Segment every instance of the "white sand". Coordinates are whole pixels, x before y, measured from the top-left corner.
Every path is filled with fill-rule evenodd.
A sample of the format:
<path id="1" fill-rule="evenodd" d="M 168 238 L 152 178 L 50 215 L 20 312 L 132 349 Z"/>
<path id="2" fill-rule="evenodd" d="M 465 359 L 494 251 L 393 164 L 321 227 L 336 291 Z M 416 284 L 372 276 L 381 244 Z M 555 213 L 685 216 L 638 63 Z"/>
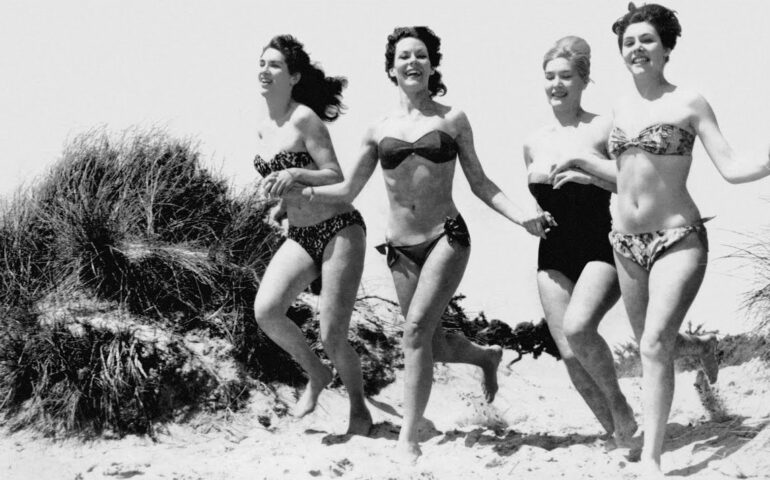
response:
<path id="1" fill-rule="evenodd" d="M 434 389 L 425 417 L 435 426 L 424 430 L 423 456 L 416 466 L 405 467 L 391 460 L 400 421 L 402 390 L 401 377 L 369 403 L 377 426 L 372 438 L 344 437 L 347 404 L 344 390 L 329 390 L 322 395 L 319 408 L 305 419 L 279 418 L 271 410 L 271 399 L 255 391 L 250 408 L 227 418 L 199 417 L 184 425 L 167 425 L 157 440 L 133 436 L 120 439 L 84 442 L 74 439 L 59 441 L 37 438 L 29 432 L 0 435 L 0 478 L 6 480 L 87 479 L 120 478 L 185 480 L 341 478 L 354 479 L 531 479 L 568 478 L 637 479 L 636 464 L 627 459 L 628 450 L 608 450 L 600 436 L 600 427 L 570 384 L 562 364 L 545 355 L 536 361 L 529 356 L 510 369 L 500 366 L 500 391 L 492 408 L 483 404 L 479 391 L 480 371 L 464 366 L 437 365 Z M 679 373 L 663 462 L 664 472 L 693 479 L 730 478 L 769 478 L 770 424 L 770 374 L 760 362 L 754 361 L 740 366 L 723 368 L 714 390 L 729 417 L 718 422 L 710 420 L 694 388 L 695 372 Z M 621 385 L 638 417 L 641 411 L 639 379 L 621 379 Z M 292 403 L 292 388 L 279 387 L 279 398 Z M 260 415 L 271 420 L 267 429 L 258 422 Z M 503 364 L 512 358 L 507 352 Z"/>

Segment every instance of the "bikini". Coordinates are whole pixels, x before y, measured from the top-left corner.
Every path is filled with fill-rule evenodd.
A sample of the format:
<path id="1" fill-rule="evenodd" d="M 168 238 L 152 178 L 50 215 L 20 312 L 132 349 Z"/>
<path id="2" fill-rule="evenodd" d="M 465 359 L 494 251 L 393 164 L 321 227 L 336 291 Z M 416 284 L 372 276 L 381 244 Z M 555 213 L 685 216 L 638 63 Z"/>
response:
<path id="1" fill-rule="evenodd" d="M 657 259 L 673 246 L 691 233 L 695 233 L 708 252 L 707 230 L 703 224 L 712 218 L 706 218 L 689 225 L 635 234 L 628 234 L 612 230 L 609 235 L 610 242 L 615 251 L 649 271 Z M 688 131 L 677 126 L 669 124 L 655 124 L 644 129 L 635 137 L 629 139 L 624 131 L 618 127 L 613 127 L 608 140 L 608 152 L 617 158 L 621 154 L 630 148 L 635 147 L 655 155 L 667 155 L 690 156 L 694 145 L 695 135 Z"/>
<path id="2" fill-rule="evenodd" d="M 329 242 L 342 230 L 352 225 L 359 225 L 366 233 L 366 226 L 360 212 L 356 209 L 342 213 L 315 224 L 302 227 L 288 226 L 287 237 L 300 245 L 310 256 L 316 266 L 320 269 L 322 265 L 324 251 Z M 281 151 L 268 161 L 264 160 L 261 156 L 256 155 L 253 163 L 256 170 L 264 177 L 274 172 L 292 168 L 304 168 L 313 162 L 311 155 L 307 152 L 299 152 Z"/>
<path id="3" fill-rule="evenodd" d="M 614 266 L 614 256 L 607 235 L 612 225 L 609 207 L 611 192 L 593 185 L 585 185 L 570 182 L 557 189 L 553 189 L 552 185 L 543 183 L 529 183 L 529 189 L 540 207 L 553 215 L 559 225 L 551 227 L 545 239 L 540 239 L 537 266 L 538 270 L 554 270 L 560 272 L 575 284 L 585 266 L 591 261 L 599 261 Z"/>
<path id="4" fill-rule="evenodd" d="M 387 136 L 382 138 L 378 145 L 378 154 L 383 170 L 389 170 L 394 169 L 412 155 L 419 156 L 433 163 L 440 164 L 454 160 L 458 153 L 458 145 L 452 136 L 442 130 L 431 130 L 413 142 L 409 142 L 396 138 Z M 436 236 L 418 244 L 410 245 L 395 245 L 388 240 L 384 243 L 376 246 L 377 251 L 386 256 L 388 266 L 392 269 L 400 258 L 405 258 L 421 268 L 441 238 L 446 237 L 450 245 L 458 244 L 464 247 L 470 247 L 470 235 L 466 224 L 460 214 L 453 218 L 449 217 L 445 218 L 443 231 Z"/>

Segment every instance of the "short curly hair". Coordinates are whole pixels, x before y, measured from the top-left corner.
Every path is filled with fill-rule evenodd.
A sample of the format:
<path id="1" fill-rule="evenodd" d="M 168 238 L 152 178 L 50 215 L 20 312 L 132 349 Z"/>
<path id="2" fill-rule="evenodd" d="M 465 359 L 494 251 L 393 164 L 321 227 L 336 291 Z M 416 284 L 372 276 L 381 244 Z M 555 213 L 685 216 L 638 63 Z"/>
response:
<path id="1" fill-rule="evenodd" d="M 622 44 L 624 33 L 629 25 L 635 23 L 646 22 L 652 25 L 660 37 L 662 44 L 665 48 L 672 49 L 676 46 L 677 38 L 681 36 L 681 27 L 675 11 L 661 5 L 655 4 L 646 4 L 637 8 L 633 3 L 629 3 L 628 7 L 629 11 L 615 22 L 612 26 L 612 30 L 617 36 L 619 49 L 622 49 Z"/>
<path id="2" fill-rule="evenodd" d="M 397 80 L 389 75 L 389 70 L 394 67 L 396 44 L 401 40 L 405 38 L 416 38 L 424 43 L 428 51 L 428 58 L 435 72 L 430 76 L 428 87 L 431 97 L 438 95 L 441 96 L 447 92 L 447 87 L 442 81 L 441 73 L 435 70 L 440 64 L 442 56 L 440 49 L 441 40 L 431 29 L 425 26 L 412 26 L 410 27 L 397 27 L 388 37 L 385 55 L 385 70 L 392 82 L 397 85 Z"/>

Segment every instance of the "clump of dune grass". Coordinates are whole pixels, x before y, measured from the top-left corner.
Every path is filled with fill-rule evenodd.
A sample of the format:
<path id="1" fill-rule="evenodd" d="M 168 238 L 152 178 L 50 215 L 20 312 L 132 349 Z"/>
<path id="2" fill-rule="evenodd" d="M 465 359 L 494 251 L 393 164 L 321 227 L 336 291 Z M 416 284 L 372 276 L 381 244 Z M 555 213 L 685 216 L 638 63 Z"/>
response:
<path id="1" fill-rule="evenodd" d="M 76 431 L 85 434 L 99 433 L 106 428 L 121 433 L 152 433 L 154 421 L 165 419 L 181 405 L 191 405 L 208 393 L 206 371 L 183 368 L 188 355 L 181 343 L 173 342 L 166 344 L 162 350 L 138 338 L 130 330 L 103 331 L 84 324 L 76 333 L 61 322 L 52 325 L 16 326 L 9 331 L 29 331 L 22 337 L 3 337 L 0 352 L 0 370 L 4 378 L 0 408 L 4 409 L 8 418 L 7 425 L 13 430 L 31 426 L 46 434 L 53 435 Z"/>

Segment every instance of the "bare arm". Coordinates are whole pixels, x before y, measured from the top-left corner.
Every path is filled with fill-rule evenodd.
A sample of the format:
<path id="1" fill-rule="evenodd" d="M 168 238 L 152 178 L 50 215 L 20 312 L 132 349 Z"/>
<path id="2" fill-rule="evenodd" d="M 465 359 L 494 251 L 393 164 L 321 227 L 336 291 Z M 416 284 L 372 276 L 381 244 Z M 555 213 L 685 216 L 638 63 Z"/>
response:
<path id="1" fill-rule="evenodd" d="M 596 129 L 592 131 L 597 135 L 594 143 L 600 145 L 601 152 L 603 156 L 598 155 L 594 152 L 579 153 L 572 158 L 564 159 L 564 161 L 554 164 L 551 171 L 551 178 L 552 182 L 556 183 L 555 178 L 558 173 L 571 169 L 577 169 L 590 175 L 598 181 L 592 183 L 607 190 L 615 192 L 617 179 L 617 167 L 614 161 L 610 159 L 606 147 L 612 125 L 611 118 L 604 116 L 596 117 Z"/>
<path id="2" fill-rule="evenodd" d="M 749 159 L 741 158 L 732 150 L 719 129 L 715 115 L 711 107 L 703 97 L 699 95 L 693 102 L 694 112 L 693 126 L 701 141 L 707 153 L 721 175 L 730 183 L 742 183 L 757 180 L 770 175 L 770 162 L 767 158 Z"/>
<path id="3" fill-rule="evenodd" d="M 378 158 L 377 145 L 374 138 L 374 128 L 368 130 L 364 136 L 358 158 L 351 171 L 342 182 L 331 185 L 319 186 L 309 186 L 299 189 L 292 189 L 291 195 L 301 196 L 309 201 L 325 203 L 352 203 L 369 180 L 376 167 Z"/>
<path id="4" fill-rule="evenodd" d="M 295 184 L 306 185 L 327 185 L 342 181 L 343 177 L 331 140 L 327 127 L 320 118 L 308 109 L 307 112 L 302 112 L 297 120 L 296 125 L 304 141 L 304 145 L 318 169 L 296 168 L 291 168 L 274 173 L 266 177 L 266 189 L 272 195 L 281 195 Z"/>
<path id="5" fill-rule="evenodd" d="M 494 182 L 489 179 L 485 173 L 476 154 L 471 126 L 464 112 L 459 112 L 457 119 L 458 134 L 456 139 L 458 146 L 458 152 L 460 164 L 474 194 L 491 208 L 518 225 L 523 227 L 535 235 L 544 237 L 542 222 L 542 215 L 537 212 L 525 212 L 510 201 Z"/>

